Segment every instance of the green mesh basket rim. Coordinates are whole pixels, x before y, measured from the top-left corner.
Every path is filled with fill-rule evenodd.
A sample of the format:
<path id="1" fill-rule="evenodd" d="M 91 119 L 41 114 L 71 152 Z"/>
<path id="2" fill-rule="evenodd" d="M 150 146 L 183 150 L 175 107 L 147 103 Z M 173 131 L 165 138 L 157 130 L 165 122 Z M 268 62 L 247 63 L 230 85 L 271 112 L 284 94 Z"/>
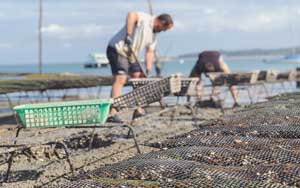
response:
<path id="1" fill-rule="evenodd" d="M 79 106 L 91 105 L 108 104 L 110 105 L 111 104 L 113 100 L 109 99 L 97 99 L 93 100 L 84 100 L 72 101 L 60 102 L 46 103 L 28 104 L 21 105 L 14 107 L 15 112 L 16 111 L 30 109 L 44 108 L 59 107 Z"/>

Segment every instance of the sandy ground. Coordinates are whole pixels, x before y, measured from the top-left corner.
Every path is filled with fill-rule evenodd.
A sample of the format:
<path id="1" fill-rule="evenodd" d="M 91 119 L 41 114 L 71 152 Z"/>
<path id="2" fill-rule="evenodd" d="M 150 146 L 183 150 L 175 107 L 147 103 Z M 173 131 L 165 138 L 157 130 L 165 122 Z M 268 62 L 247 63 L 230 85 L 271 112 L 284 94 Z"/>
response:
<path id="1" fill-rule="evenodd" d="M 88 141 L 90 138 L 91 129 L 50 129 L 44 130 L 30 129 L 22 130 L 17 141 L 18 144 L 32 144 L 31 149 L 21 153 L 14 158 L 12 169 L 12 174 L 10 177 L 10 183 L 3 183 L 2 187 L 20 187 L 24 188 L 59 183 L 67 181 L 66 177 L 71 176 L 70 169 L 66 159 L 59 160 L 51 146 L 42 146 L 42 144 L 52 141 L 64 141 L 69 147 L 71 154 L 70 158 L 75 170 L 75 174 L 100 167 L 106 164 L 116 163 L 129 158 L 137 154 L 137 151 L 134 145 L 133 139 L 127 139 L 127 130 L 123 128 L 116 128 L 110 129 L 96 129 L 97 136 L 93 144 L 93 148 L 88 151 Z M 173 136 L 188 132 L 193 129 L 193 119 L 189 111 L 184 107 L 178 107 L 172 123 L 171 120 L 171 115 L 174 110 L 174 107 L 160 113 L 160 109 L 158 107 L 149 109 L 150 115 L 136 121 L 133 125 L 141 151 L 146 153 L 155 149 L 143 145 L 146 143 L 161 141 Z M 17 130 L 13 129 L 15 125 L 13 118 L 4 118 L 0 129 L 1 145 L 6 144 L 12 144 L 14 136 Z M 217 109 L 200 109 L 197 115 L 198 123 L 207 121 L 205 120 L 216 119 L 222 115 L 221 111 Z M 6 161 L 10 155 L 7 155 L 8 149 L 2 147 L 0 150 L 0 170 L 1 178 L 3 180 L 7 167 Z M 129 120 L 132 113 L 130 110 L 122 114 L 123 118 Z M 62 149 L 57 149 L 57 155 L 62 158 L 64 154 Z"/>

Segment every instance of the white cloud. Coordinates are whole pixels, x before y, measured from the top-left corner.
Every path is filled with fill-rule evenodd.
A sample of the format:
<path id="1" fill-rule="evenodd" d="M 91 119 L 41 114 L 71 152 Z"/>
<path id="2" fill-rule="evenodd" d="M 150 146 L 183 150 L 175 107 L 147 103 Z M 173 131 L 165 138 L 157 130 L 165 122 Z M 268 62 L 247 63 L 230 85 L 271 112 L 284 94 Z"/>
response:
<path id="1" fill-rule="evenodd" d="M 7 17 L 6 14 L 5 14 L 2 12 L 0 12 L 0 18 L 1 20 L 6 18 Z"/>
<path id="2" fill-rule="evenodd" d="M 207 8 L 201 8 L 197 13 L 197 11 L 182 15 L 180 15 L 176 18 L 180 20 L 178 29 L 183 30 L 187 32 L 192 32 L 196 31 L 201 32 L 212 32 L 216 33 L 226 31 L 251 32 L 270 32 L 276 30 L 283 30 L 289 27 L 290 23 L 297 23 L 297 14 L 298 8 L 295 8 L 289 11 L 286 7 L 276 7 L 272 9 L 268 9 L 264 7 L 254 6 L 252 8 L 246 7 L 234 6 L 230 6 L 225 9 L 217 6 L 213 9 Z M 176 26 L 176 20 L 175 22 L 175 28 Z"/>
<path id="3" fill-rule="evenodd" d="M 179 30 L 180 31 L 181 30 L 182 31 L 187 29 L 185 24 L 181 21 L 177 20 L 174 20 L 174 30 Z"/>
<path id="4" fill-rule="evenodd" d="M 106 34 L 111 31 L 110 27 L 100 25 L 96 24 L 90 24 L 74 26 L 65 26 L 57 24 L 51 24 L 47 26 L 42 28 L 42 32 L 47 36 L 52 38 L 65 39 L 73 39 L 92 38 L 98 37 L 105 34 Z"/>
<path id="5" fill-rule="evenodd" d="M 71 48 L 73 46 L 72 43 L 64 43 L 63 46 L 65 48 Z"/>
<path id="6" fill-rule="evenodd" d="M 12 43 L 1 43 L 0 41 L 0 49 L 10 49 L 14 47 L 14 44 Z"/>
<path id="7" fill-rule="evenodd" d="M 206 8 L 202 11 L 205 12 L 203 13 L 209 15 L 217 13 L 217 11 L 215 9 L 211 8 Z"/>

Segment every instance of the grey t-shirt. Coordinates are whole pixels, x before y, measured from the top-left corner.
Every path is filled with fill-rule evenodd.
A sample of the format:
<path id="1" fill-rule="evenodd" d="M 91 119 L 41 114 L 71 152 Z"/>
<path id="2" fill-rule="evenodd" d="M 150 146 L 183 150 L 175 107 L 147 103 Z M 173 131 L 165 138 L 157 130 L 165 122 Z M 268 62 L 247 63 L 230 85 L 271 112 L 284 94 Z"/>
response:
<path id="1" fill-rule="evenodd" d="M 154 33 L 153 32 L 153 27 L 154 17 L 149 14 L 138 12 L 138 21 L 133 34 L 133 42 L 132 49 L 136 56 L 144 49 L 148 49 L 154 50 L 156 45 L 156 37 Z M 127 57 L 128 51 L 127 47 L 124 42 L 124 40 L 126 36 L 127 30 L 126 25 L 117 33 L 116 33 L 109 43 L 109 46 L 114 47 L 121 56 Z"/>

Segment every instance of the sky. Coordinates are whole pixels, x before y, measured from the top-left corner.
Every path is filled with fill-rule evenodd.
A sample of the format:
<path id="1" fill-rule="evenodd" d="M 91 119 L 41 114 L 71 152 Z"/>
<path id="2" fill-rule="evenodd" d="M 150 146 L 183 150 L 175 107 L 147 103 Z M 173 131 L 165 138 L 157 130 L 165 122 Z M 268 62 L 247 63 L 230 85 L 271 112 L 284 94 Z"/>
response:
<path id="1" fill-rule="evenodd" d="M 300 45 L 300 0 L 228 0 L 224 1 L 218 0 L 152 0 L 154 14 L 167 13 L 171 14 L 175 22 L 174 28 L 170 31 L 159 34 L 158 39 L 158 52 L 162 55 L 177 55 L 211 49 L 237 50 L 259 48 L 263 49 L 296 46 Z M 87 60 L 88 54 L 94 52 L 105 53 L 108 41 L 125 23 L 126 14 L 130 11 L 139 11 L 148 12 L 147 0 L 44 0 L 44 8 L 43 36 L 44 42 L 43 48 L 44 52 L 43 59 L 45 63 L 80 62 Z M 0 64 L 31 64 L 37 62 L 38 43 L 37 39 L 38 33 L 38 0 L 0 0 L 0 26 L 1 30 L 0 41 Z"/>

